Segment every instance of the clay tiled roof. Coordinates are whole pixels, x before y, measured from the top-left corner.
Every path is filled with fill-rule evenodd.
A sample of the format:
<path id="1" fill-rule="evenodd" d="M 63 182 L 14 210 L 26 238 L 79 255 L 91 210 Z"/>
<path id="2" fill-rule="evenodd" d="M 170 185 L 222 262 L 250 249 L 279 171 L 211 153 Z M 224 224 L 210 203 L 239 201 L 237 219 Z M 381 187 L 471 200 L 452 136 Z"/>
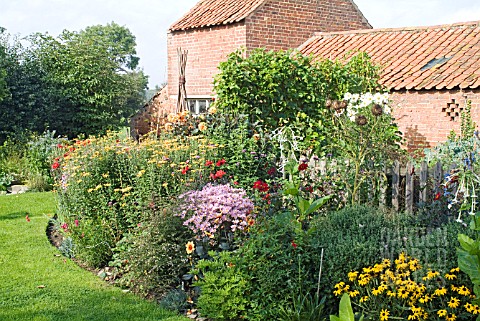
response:
<path id="1" fill-rule="evenodd" d="M 300 52 L 307 55 L 312 54 L 318 58 L 336 59 L 351 55 L 356 51 L 364 51 L 372 57 L 373 61 L 382 66 L 381 83 L 394 90 L 407 89 L 429 89 L 476 88 L 480 86 L 480 21 L 464 23 L 426 27 L 419 27 L 392 29 L 374 29 L 328 33 L 317 33 L 299 48 Z"/>
<path id="2" fill-rule="evenodd" d="M 191 29 L 239 22 L 247 17 L 268 0 L 201 0 L 186 14 L 169 28 L 170 31 L 175 31 Z"/>

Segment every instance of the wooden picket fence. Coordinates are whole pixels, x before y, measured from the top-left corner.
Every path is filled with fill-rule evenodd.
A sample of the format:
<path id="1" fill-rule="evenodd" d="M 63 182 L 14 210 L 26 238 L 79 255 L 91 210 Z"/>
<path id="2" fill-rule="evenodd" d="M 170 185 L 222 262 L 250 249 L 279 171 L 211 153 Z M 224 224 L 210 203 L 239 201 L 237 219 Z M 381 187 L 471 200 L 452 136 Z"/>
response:
<path id="1" fill-rule="evenodd" d="M 414 166 L 410 161 L 406 164 L 402 165 L 399 161 L 395 161 L 393 167 L 387 170 L 386 173 L 389 178 L 389 185 L 388 191 L 391 191 L 391 195 L 387 195 L 380 199 L 391 199 L 391 207 L 397 211 L 404 210 L 412 213 L 416 208 L 417 204 L 422 203 L 427 204 L 433 201 L 435 194 L 441 190 L 441 186 L 444 182 L 444 176 L 445 172 L 441 163 L 439 162 L 434 165 L 429 167 L 427 162 L 422 162 L 419 166 Z M 384 203 L 383 205 L 388 205 Z"/>
<path id="2" fill-rule="evenodd" d="M 431 203 L 434 199 L 435 194 L 441 191 L 445 173 L 442 164 L 439 162 L 432 166 L 428 166 L 427 162 L 423 162 L 419 165 L 415 165 L 411 162 L 403 163 L 399 161 L 395 161 L 392 167 L 384 169 L 387 180 L 386 184 L 381 188 L 380 195 L 377 195 L 378 203 L 379 207 L 390 207 L 397 211 L 401 211 L 414 212 L 419 204 L 426 204 Z M 328 161 L 324 159 L 310 163 L 318 169 L 319 173 L 325 173 L 335 167 L 335 160 Z M 449 170 L 455 167 L 451 166 Z"/>

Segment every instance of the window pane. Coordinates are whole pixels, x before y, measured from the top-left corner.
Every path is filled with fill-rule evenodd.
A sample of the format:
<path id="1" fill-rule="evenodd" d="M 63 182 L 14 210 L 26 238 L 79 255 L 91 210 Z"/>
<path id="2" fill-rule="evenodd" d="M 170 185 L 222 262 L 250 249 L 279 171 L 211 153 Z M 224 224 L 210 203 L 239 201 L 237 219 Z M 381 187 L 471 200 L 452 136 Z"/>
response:
<path id="1" fill-rule="evenodd" d="M 197 101 L 193 100 L 187 100 L 188 102 L 188 106 L 190 113 L 194 114 L 196 113 L 195 106 L 195 102 Z"/>
<path id="2" fill-rule="evenodd" d="M 202 114 L 207 112 L 207 101 L 205 100 L 198 100 L 199 109 L 199 113 Z"/>

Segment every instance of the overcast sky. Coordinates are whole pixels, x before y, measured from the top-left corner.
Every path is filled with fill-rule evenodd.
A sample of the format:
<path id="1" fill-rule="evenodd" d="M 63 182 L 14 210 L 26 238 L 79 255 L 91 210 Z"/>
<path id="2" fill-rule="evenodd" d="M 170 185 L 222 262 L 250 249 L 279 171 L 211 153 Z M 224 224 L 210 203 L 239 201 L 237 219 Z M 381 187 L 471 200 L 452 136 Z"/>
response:
<path id="1" fill-rule="evenodd" d="M 64 0 L 0 0 L 0 26 L 6 28 L 8 33 L 25 36 L 35 32 L 48 33 L 54 36 L 59 35 L 62 30 L 79 31 L 88 26 L 113 22 L 128 27 L 136 37 L 137 43 L 137 53 L 140 58 L 140 64 L 144 71 L 150 78 L 149 86 L 152 88 L 166 81 L 166 34 L 168 27 L 190 9 L 199 0 Z M 480 0 L 354 0 L 369 22 L 375 28 L 435 25 L 480 20 Z"/>

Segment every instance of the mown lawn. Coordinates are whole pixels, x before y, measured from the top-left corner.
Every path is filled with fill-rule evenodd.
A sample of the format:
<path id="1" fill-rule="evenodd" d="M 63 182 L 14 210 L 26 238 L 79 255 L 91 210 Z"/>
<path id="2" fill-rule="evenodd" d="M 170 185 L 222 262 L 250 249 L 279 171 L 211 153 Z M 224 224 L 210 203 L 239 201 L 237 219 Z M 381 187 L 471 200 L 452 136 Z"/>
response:
<path id="1" fill-rule="evenodd" d="M 180 321 L 188 319 L 163 310 L 154 303 L 145 301 L 131 294 L 123 293 L 121 289 L 110 286 L 91 273 L 82 269 L 70 260 L 62 256 L 58 256 L 59 252 L 49 243 L 45 232 L 49 219 L 55 212 L 55 196 L 51 193 L 28 193 L 17 196 L 13 195 L 0 196 L 0 320 L 12 321 L 17 320 L 59 320 L 63 321 L 78 320 L 157 320 Z M 26 218 L 26 214 L 30 219 L 29 223 Z"/>

